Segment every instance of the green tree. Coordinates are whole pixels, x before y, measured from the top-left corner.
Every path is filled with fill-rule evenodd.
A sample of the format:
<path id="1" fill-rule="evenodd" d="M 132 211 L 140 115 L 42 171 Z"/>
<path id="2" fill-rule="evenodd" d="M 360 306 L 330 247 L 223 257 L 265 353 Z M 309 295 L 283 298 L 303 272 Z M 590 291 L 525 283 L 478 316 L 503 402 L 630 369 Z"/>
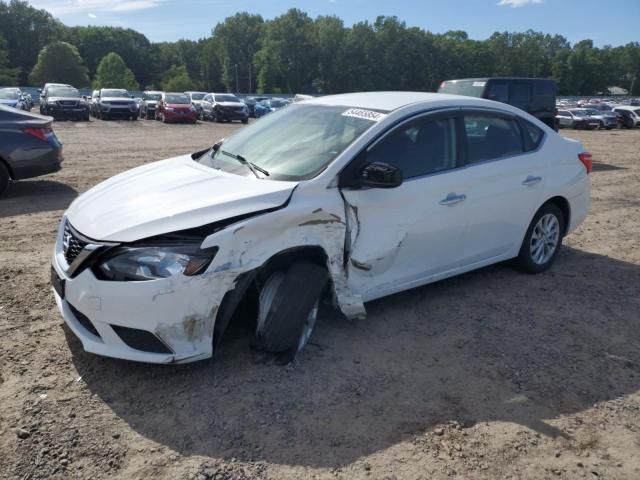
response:
<path id="1" fill-rule="evenodd" d="M 71 84 L 77 87 L 84 87 L 89 85 L 89 79 L 87 73 L 87 69 L 83 64 L 82 60 L 76 47 L 68 43 L 60 41 L 55 41 L 43 48 L 38 55 L 38 60 L 31 73 L 28 79 L 34 84 L 42 84 L 48 82 L 66 83 Z"/>
<path id="2" fill-rule="evenodd" d="M 260 16 L 243 12 L 227 18 L 216 26 L 213 32 L 213 36 L 217 42 L 219 63 L 222 69 L 222 79 L 228 91 L 236 91 L 236 71 L 238 80 L 238 90 L 247 92 L 254 89 L 256 85 L 256 70 L 253 64 L 254 57 L 260 47 L 260 40 L 263 34 L 264 26 L 264 19 Z"/>
<path id="3" fill-rule="evenodd" d="M 152 45 L 144 35 L 131 29 L 126 29 L 118 27 L 88 26 L 70 28 L 65 35 L 65 40 L 76 45 L 89 70 L 90 76 L 95 76 L 100 62 L 109 52 L 117 52 L 127 66 L 133 73 L 138 83 L 145 85 L 153 81 L 154 65 L 150 60 Z"/>
<path id="4" fill-rule="evenodd" d="M 307 14 L 297 9 L 291 9 L 286 13 L 276 18 L 266 26 L 261 48 L 256 54 L 255 60 L 258 71 L 258 79 L 259 87 L 264 91 L 275 89 L 290 93 L 310 91 L 317 71 L 316 53 L 313 36 L 313 22 Z"/>
<path id="5" fill-rule="evenodd" d="M 11 68 L 10 66 L 6 44 L 4 37 L 0 36 L 0 86 L 13 86 L 18 85 L 18 81 L 20 72 L 20 68 Z"/>
<path id="6" fill-rule="evenodd" d="M 114 52 L 110 52 L 102 58 L 97 68 L 94 84 L 94 88 L 124 88 L 128 90 L 137 90 L 139 86 L 132 71 L 127 66 L 120 55 Z"/>
<path id="7" fill-rule="evenodd" d="M 347 33 L 342 20 L 334 16 L 319 16 L 314 23 L 314 41 L 318 66 L 318 80 L 314 82 L 317 86 L 320 92 L 342 92 L 347 90 L 347 83 L 346 73 L 348 69 L 348 64 L 346 56 L 345 42 Z"/>
<path id="8" fill-rule="evenodd" d="M 33 68 L 38 58 L 38 54 L 44 46 L 56 40 L 62 39 L 66 27 L 45 10 L 37 9 L 31 6 L 26 1 L 14 0 L 6 2 L 0 0 L 0 34 L 6 39 L 9 62 L 12 67 L 20 69 L 19 84 L 27 84 L 27 75 Z"/>
<path id="9" fill-rule="evenodd" d="M 219 56 L 219 39 L 216 37 L 211 37 L 203 43 L 200 55 L 200 63 L 202 86 L 206 91 L 218 91 L 226 89 L 222 81 L 222 68 Z"/>
<path id="10" fill-rule="evenodd" d="M 165 91 L 176 92 L 182 92 L 196 89 L 198 87 L 189 76 L 188 72 L 185 66 L 183 65 L 178 66 L 174 65 L 167 72 L 164 77 L 162 85 Z"/>

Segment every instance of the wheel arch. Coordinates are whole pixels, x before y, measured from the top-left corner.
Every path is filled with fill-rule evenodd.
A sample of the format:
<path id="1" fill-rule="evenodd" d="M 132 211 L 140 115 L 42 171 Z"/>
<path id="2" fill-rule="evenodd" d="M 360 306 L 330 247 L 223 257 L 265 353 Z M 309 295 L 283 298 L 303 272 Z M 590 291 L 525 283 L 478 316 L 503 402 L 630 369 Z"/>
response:
<path id="1" fill-rule="evenodd" d="M 570 205 L 568 201 L 565 197 L 561 196 L 555 196 L 548 199 L 542 206 L 548 204 L 552 204 L 558 207 L 562 211 L 565 223 L 564 228 L 563 237 L 569 229 L 571 222 L 571 209 Z"/>
<path id="2" fill-rule="evenodd" d="M 1 155 L 0 157 L 0 163 L 4 165 L 4 166 L 7 170 L 9 174 L 10 179 L 13 180 L 15 179 L 15 174 L 11 166 L 8 161 L 6 161 Z"/>
<path id="3" fill-rule="evenodd" d="M 285 269 L 296 261 L 306 260 L 323 267 L 330 273 L 329 263 L 329 256 L 323 247 L 318 245 L 305 245 L 288 248 L 274 254 L 258 267 L 240 274 L 236 280 L 234 288 L 228 291 L 224 296 L 216 315 L 213 336 L 213 352 L 214 356 L 220 348 L 225 333 L 239 305 L 247 296 L 253 286 L 257 292 L 260 282 L 265 280 L 272 272 Z M 329 280 L 332 280 L 329 273 Z"/>

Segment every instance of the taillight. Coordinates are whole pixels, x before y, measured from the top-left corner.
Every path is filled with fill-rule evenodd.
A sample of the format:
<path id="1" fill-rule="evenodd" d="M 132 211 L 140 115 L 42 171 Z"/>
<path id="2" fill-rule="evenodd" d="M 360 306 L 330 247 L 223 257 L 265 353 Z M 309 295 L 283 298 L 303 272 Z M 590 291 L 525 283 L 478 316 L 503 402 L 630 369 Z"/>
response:
<path id="1" fill-rule="evenodd" d="M 50 128 L 26 128 L 22 131 L 27 134 L 39 139 L 39 140 L 46 141 L 48 136 L 52 131 Z"/>
<path id="2" fill-rule="evenodd" d="M 585 167 L 588 175 L 592 172 L 592 157 L 591 153 L 587 152 L 583 152 L 578 155 L 579 160 L 580 160 Z"/>

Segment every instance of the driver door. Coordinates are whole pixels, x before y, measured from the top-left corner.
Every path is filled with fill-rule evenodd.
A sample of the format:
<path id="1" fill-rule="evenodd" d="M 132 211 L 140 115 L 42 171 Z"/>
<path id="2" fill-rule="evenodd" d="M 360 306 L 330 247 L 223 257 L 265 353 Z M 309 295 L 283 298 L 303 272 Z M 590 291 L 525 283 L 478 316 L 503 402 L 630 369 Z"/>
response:
<path id="1" fill-rule="evenodd" d="M 461 165 L 458 109 L 450 112 L 418 116 L 397 126 L 355 160 L 356 164 L 346 169 L 343 175 L 360 175 L 362 166 L 375 162 L 382 162 L 400 169 L 403 173 L 403 184 L 394 188 L 367 188 L 349 187 L 349 179 L 341 178 L 342 191 L 350 218 L 350 236 L 348 274 L 349 287 L 366 301 L 419 285 L 453 273 L 459 268 L 463 252 L 463 241 L 467 220 L 466 194 L 461 190 L 465 182 L 466 170 Z"/>

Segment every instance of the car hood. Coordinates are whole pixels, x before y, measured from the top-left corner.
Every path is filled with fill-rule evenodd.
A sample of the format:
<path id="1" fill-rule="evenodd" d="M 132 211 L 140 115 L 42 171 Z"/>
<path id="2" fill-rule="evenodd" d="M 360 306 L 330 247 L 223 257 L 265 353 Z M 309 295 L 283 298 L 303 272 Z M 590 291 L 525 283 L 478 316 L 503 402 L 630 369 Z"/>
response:
<path id="1" fill-rule="evenodd" d="M 286 203 L 297 183 L 266 180 L 240 176 L 216 170 L 193 161 L 189 154 L 167 160 L 151 163 L 117 175 L 94 187 L 76 199 L 69 208 L 66 215 L 73 227 L 87 237 L 100 241 L 129 242 L 171 232 L 197 227 L 229 218 L 281 206 Z"/>
<path id="2" fill-rule="evenodd" d="M 50 102 L 63 101 L 75 101 L 79 102 L 83 100 L 82 98 L 78 97 L 51 97 L 47 100 Z"/>
<path id="3" fill-rule="evenodd" d="M 245 104 L 241 102 L 217 102 L 218 105 L 226 107 L 243 107 Z"/>
<path id="4" fill-rule="evenodd" d="M 154 106 L 157 105 L 158 101 L 154 100 L 146 100 L 141 103 L 143 103 L 150 106 Z"/>
<path id="5" fill-rule="evenodd" d="M 184 109 L 188 109 L 192 107 L 192 105 L 190 104 L 178 103 L 176 104 L 168 103 L 167 102 L 166 107 L 173 108 Z"/>
<path id="6" fill-rule="evenodd" d="M 123 97 L 102 97 L 101 96 L 100 101 L 107 101 L 111 102 L 115 101 L 126 102 L 135 103 L 134 99 L 127 98 Z"/>
<path id="7" fill-rule="evenodd" d="M 19 100 L 0 99 L 0 104 L 6 105 L 13 106 L 17 105 L 19 102 Z"/>

